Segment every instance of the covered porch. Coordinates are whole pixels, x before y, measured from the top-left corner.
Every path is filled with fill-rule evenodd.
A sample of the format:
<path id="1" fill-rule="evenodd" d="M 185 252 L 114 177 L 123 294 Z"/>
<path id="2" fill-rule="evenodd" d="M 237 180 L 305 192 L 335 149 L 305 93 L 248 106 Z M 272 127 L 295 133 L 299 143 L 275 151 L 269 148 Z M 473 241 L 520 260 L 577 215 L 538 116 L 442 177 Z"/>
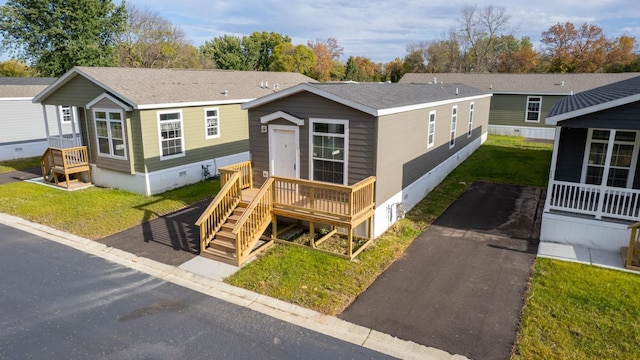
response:
<path id="1" fill-rule="evenodd" d="M 258 189 L 253 187 L 251 162 L 244 162 L 219 169 L 221 178 L 221 190 L 196 222 L 200 229 L 200 254 L 225 262 L 240 266 L 261 251 L 276 243 L 306 247 L 319 251 L 324 251 L 348 259 L 353 259 L 371 243 L 373 235 L 374 193 L 375 177 L 369 177 L 351 186 L 338 185 L 321 182 L 281 177 L 271 177 Z M 306 242 L 295 242 L 282 237 L 295 229 L 304 229 L 296 235 L 309 236 Z M 342 250 L 323 249 L 322 244 L 329 241 L 343 242 Z"/>

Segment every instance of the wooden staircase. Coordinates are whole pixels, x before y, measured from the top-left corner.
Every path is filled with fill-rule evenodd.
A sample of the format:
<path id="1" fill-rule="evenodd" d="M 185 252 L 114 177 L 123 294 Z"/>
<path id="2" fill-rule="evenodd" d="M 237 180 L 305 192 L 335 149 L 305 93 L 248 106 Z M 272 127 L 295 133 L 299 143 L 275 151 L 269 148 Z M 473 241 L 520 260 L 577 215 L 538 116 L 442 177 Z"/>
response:
<path id="1" fill-rule="evenodd" d="M 201 249 L 201 255 L 208 258 L 233 265 L 238 265 L 236 243 L 236 239 L 233 230 L 235 229 L 235 225 L 244 213 L 250 203 L 243 199 L 234 210 L 225 223 L 224 223 L 206 248 Z"/>

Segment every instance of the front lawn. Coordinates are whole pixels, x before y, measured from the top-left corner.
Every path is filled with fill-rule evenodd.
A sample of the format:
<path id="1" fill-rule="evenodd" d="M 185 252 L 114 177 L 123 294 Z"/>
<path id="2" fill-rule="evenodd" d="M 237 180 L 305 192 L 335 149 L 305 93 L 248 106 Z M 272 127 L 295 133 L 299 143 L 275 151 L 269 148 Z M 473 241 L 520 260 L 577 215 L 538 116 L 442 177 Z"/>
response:
<path id="1" fill-rule="evenodd" d="M 118 190 L 94 187 L 70 192 L 27 182 L 16 182 L 0 186 L 0 211 L 90 239 L 99 239 L 180 209 L 204 199 L 212 197 L 219 191 L 219 180 L 201 182 L 149 197 Z"/>
<path id="2" fill-rule="evenodd" d="M 4 173 L 18 170 L 22 170 L 32 168 L 40 168 L 40 157 L 31 157 L 29 158 L 23 158 L 11 160 L 0 161 L 0 173 Z"/>
<path id="3" fill-rule="evenodd" d="M 579 264 L 539 258 L 535 264 L 523 314 L 521 328 L 517 341 L 514 359 L 640 359 L 640 275 L 610 270 Z"/>
<path id="4" fill-rule="evenodd" d="M 375 240 L 373 244 L 359 255 L 355 261 L 351 262 L 326 254 L 284 245 L 277 245 L 224 281 L 228 283 L 331 315 L 339 314 L 386 269 L 398 258 L 402 256 L 409 244 L 437 218 L 473 181 L 482 180 L 526 186 L 546 186 L 548 175 L 552 144 L 527 142 L 521 137 L 490 136 L 486 142 L 468 159 L 455 170 L 435 189 L 391 229 Z"/>

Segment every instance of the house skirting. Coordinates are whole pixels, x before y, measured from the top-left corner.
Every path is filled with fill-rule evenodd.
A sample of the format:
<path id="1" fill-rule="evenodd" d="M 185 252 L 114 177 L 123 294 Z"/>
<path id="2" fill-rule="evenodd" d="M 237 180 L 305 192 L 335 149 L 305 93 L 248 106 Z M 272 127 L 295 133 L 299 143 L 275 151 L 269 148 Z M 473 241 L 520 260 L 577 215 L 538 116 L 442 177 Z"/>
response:
<path id="1" fill-rule="evenodd" d="M 142 173 L 128 174 L 117 171 L 101 168 L 92 163 L 92 178 L 95 185 L 110 188 L 116 188 L 139 194 L 148 195 L 155 195 L 173 189 L 198 182 L 204 179 L 203 166 L 207 167 L 211 175 L 218 174 L 218 168 L 249 160 L 250 158 L 249 152 L 244 152 L 236 154 L 217 158 L 205 161 L 196 162 L 161 170 L 147 173 Z"/>
<path id="2" fill-rule="evenodd" d="M 0 143 L 0 161 L 31 157 L 42 156 L 48 147 L 48 143 L 46 139 L 40 139 L 38 140 L 4 143 Z"/>
<path id="3" fill-rule="evenodd" d="M 540 239 L 542 241 L 561 243 L 611 251 L 619 251 L 621 246 L 628 246 L 630 234 L 630 230 L 627 229 L 627 224 L 579 217 L 569 215 L 545 212 L 542 216 Z"/>
<path id="4" fill-rule="evenodd" d="M 433 169 L 382 203 L 376 206 L 374 218 L 374 238 L 381 235 L 408 211 L 421 201 L 425 196 L 444 180 L 445 177 L 474 152 L 487 138 L 487 133 L 483 133 L 481 137 L 472 142 L 453 155 Z"/>
<path id="5" fill-rule="evenodd" d="M 488 125 L 489 134 L 495 135 L 518 136 L 528 138 L 548 140 L 553 140 L 555 137 L 555 128 L 553 127 L 548 128 L 540 127 L 530 127 L 525 125 L 521 126 Z"/>

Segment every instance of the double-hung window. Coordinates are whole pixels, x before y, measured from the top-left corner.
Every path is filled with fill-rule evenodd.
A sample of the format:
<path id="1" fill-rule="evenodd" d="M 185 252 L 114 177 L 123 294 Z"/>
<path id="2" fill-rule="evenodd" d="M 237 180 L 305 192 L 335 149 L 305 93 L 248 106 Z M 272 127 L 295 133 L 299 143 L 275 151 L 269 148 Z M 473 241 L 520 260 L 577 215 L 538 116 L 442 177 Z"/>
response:
<path id="1" fill-rule="evenodd" d="M 158 112 L 159 131 L 161 159 L 166 159 L 175 157 L 184 156 L 184 137 L 182 117 L 182 111 L 173 111 L 169 112 Z"/>
<path id="2" fill-rule="evenodd" d="M 122 111 L 118 110 L 102 109 L 94 109 L 93 114 L 96 132 L 98 155 L 103 156 L 126 159 L 126 147 L 124 125 L 124 117 Z"/>
<path id="3" fill-rule="evenodd" d="M 542 98 L 538 96 L 529 96 L 527 98 L 526 113 L 525 122 L 539 122 L 541 113 L 541 106 Z"/>
<path id="4" fill-rule="evenodd" d="M 633 182 L 633 176 L 637 154 L 638 133 L 635 131 L 622 131 L 594 129 L 589 129 L 589 138 L 585 155 L 585 166 L 583 170 L 582 182 L 588 184 L 605 185 L 615 187 L 630 187 Z M 604 179 L 602 178 L 606 176 L 606 183 L 602 184 Z"/>
<path id="5" fill-rule="evenodd" d="M 428 128 L 428 137 L 427 148 L 429 148 L 433 146 L 435 142 L 435 137 L 436 115 L 436 111 L 430 111 L 429 113 Z"/>
<path id="6" fill-rule="evenodd" d="M 456 134 L 457 120 L 457 112 L 458 108 L 457 106 L 452 106 L 451 128 L 449 146 L 452 149 L 455 145 Z"/>
<path id="7" fill-rule="evenodd" d="M 471 137 L 473 129 L 473 125 L 474 107 L 474 102 L 470 103 L 469 113 L 468 126 L 467 137 Z"/>
<path id="8" fill-rule="evenodd" d="M 313 180 L 347 185 L 348 137 L 348 120 L 315 119 L 310 119 L 311 133 L 311 172 Z"/>
<path id="9" fill-rule="evenodd" d="M 220 137 L 220 127 L 219 108 L 209 108 L 204 110 L 205 118 L 205 125 L 206 137 L 207 139 Z"/>
<path id="10" fill-rule="evenodd" d="M 75 120 L 75 108 L 71 106 L 60 106 L 59 109 L 61 122 L 64 123 L 69 123 Z"/>

